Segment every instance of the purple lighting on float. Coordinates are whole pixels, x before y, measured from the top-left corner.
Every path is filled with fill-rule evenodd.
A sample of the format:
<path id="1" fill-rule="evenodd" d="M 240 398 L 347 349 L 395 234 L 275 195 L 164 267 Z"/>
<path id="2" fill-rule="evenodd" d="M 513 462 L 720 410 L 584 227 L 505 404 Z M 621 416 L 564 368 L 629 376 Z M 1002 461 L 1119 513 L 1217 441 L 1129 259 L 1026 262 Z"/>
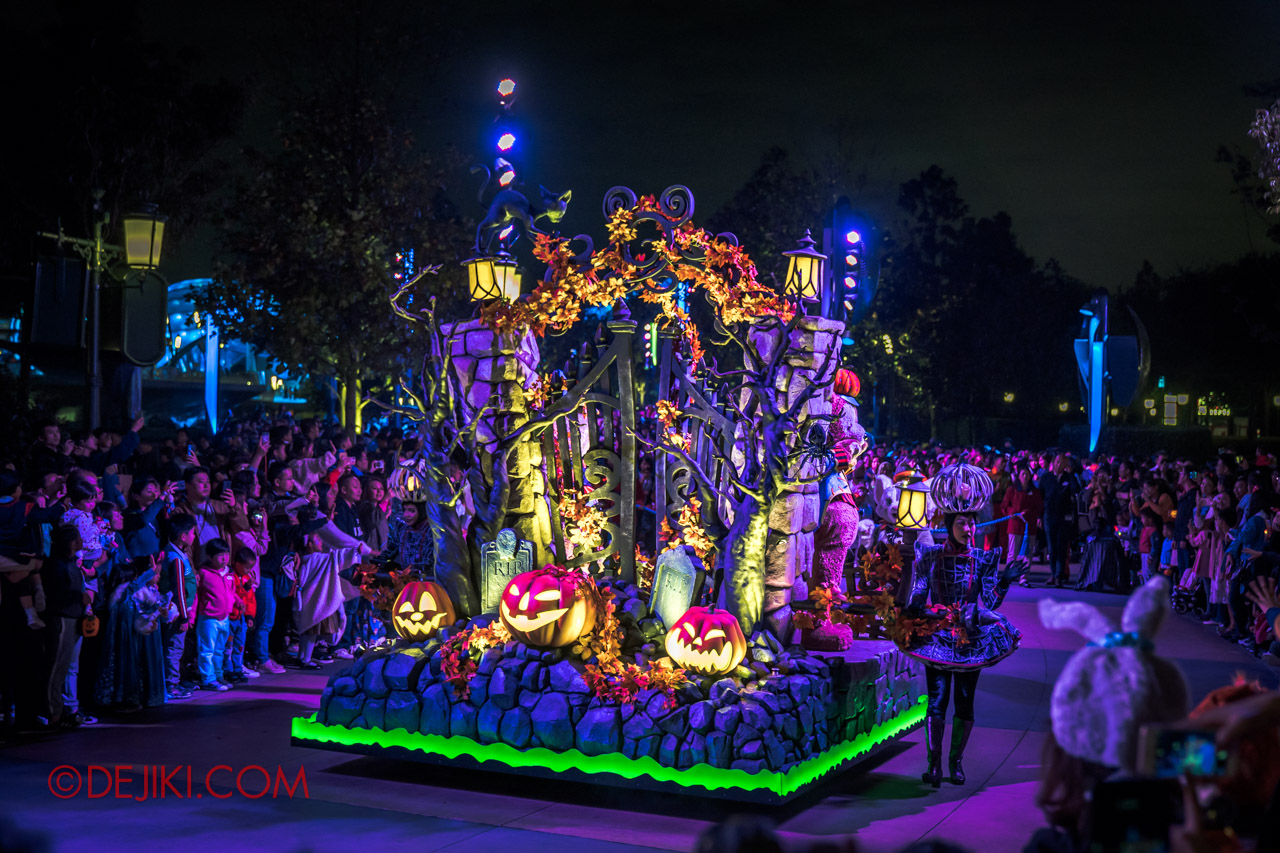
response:
<path id="1" fill-rule="evenodd" d="M 508 132 L 502 134 L 499 138 L 497 143 L 499 150 L 504 151 L 504 152 L 510 150 L 516 142 L 516 138 L 514 134 Z"/>
<path id="2" fill-rule="evenodd" d="M 511 95 L 515 89 L 515 81 L 509 78 L 505 78 L 499 82 L 497 89 L 499 95 L 505 98 Z"/>
<path id="3" fill-rule="evenodd" d="M 856 244 L 861 240 L 861 234 L 856 230 L 850 230 L 845 236 L 846 241 L 851 245 Z"/>

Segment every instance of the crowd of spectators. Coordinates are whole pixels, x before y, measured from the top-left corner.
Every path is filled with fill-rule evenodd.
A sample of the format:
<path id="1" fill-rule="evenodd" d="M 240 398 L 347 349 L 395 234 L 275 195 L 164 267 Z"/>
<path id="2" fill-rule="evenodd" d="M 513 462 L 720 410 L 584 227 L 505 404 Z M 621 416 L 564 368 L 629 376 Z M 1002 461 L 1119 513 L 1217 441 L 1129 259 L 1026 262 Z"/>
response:
<path id="1" fill-rule="evenodd" d="M 984 511 L 979 532 L 987 548 L 1003 547 L 1006 559 L 1024 553 L 1048 567 L 1048 586 L 1127 593 L 1158 573 L 1169 577 L 1174 586 L 1174 606 L 1180 612 L 1193 612 L 1228 641 L 1238 643 L 1272 666 L 1280 666 L 1280 649 L 1262 613 L 1248 595 L 1254 579 L 1280 580 L 1280 509 L 1280 470 L 1274 457 L 1260 449 L 1248 457 L 1224 450 L 1210 460 L 1172 458 L 1161 452 L 1149 458 L 1109 457 L 1081 458 L 1066 452 L 947 448 L 927 445 L 875 447 L 864 456 L 853 476 L 864 517 L 890 522 L 896 509 L 894 481 L 910 470 L 927 476 L 960 459 L 988 470 L 995 486 L 990 504 Z M 1032 586 L 1030 573 L 1020 582 Z"/>
<path id="2" fill-rule="evenodd" d="M 430 571 L 434 541 L 423 504 L 392 502 L 385 475 L 417 451 L 416 441 L 389 427 L 358 436 L 283 414 L 234 423 L 213 438 L 177 430 L 155 436 L 140 419 L 122 434 L 103 429 L 68 435 L 53 421 L 31 423 L 21 444 L 0 449 L 0 708 L 3 737 L 26 729 L 62 730 L 94 722 L 95 713 L 123 714 L 188 698 L 197 690 L 225 692 L 249 680 L 351 657 L 387 641 L 380 621 L 351 585 L 373 560 Z M 859 460 L 849 479 L 867 525 L 894 521 L 897 485 L 914 472 L 925 477 L 960 459 L 988 470 L 995 488 L 979 529 L 986 548 L 1004 547 L 1006 558 L 1027 554 L 1046 566 L 1049 586 L 1128 593 L 1161 574 L 1174 586 L 1174 603 L 1274 665 L 1280 662 L 1274 631 L 1280 621 L 1275 585 L 1280 565 L 1280 477 L 1274 458 L 1260 451 L 1248 459 L 1226 451 L 1213 460 L 1073 457 L 1070 453 L 897 445 L 874 447 Z M 1055 826 L 1083 827 L 1088 799 L 1065 801 L 1061 782 L 1097 783 L 1100 768 L 1048 762 L 1042 806 Z M 1240 693 L 1250 719 L 1272 726 L 1280 711 L 1274 692 Z M 652 459 L 641 458 L 636 510 L 652 513 Z M 1207 709 L 1205 720 L 1221 726 L 1229 741 L 1243 724 L 1228 711 Z M 718 849 L 708 836 L 700 849 Z"/>
<path id="3" fill-rule="evenodd" d="M 430 568 L 431 538 L 422 507 L 407 503 L 394 517 L 384 474 L 416 447 L 394 428 L 354 437 L 311 420 L 264 416 L 234 424 L 211 439 L 179 429 L 153 437 L 141 418 L 122 434 L 102 429 L 68 435 L 54 420 L 30 423 L 20 444 L 0 449 L 0 646 L 0 717 L 6 737 L 25 729 L 63 729 L 94 722 L 97 712 L 126 713 L 188 698 L 197 690 L 223 692 L 251 679 L 282 673 L 288 667 L 308 670 L 386 642 L 383 626 L 353 587 L 372 560 L 393 561 L 407 568 Z"/>

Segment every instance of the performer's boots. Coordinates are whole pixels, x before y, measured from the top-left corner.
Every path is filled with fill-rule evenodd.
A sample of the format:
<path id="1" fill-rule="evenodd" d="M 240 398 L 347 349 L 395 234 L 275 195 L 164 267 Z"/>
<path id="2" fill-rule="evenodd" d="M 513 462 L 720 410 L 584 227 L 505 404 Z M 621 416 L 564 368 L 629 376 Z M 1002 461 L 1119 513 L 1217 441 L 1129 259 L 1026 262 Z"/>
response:
<path id="1" fill-rule="evenodd" d="M 942 775 L 942 752 L 945 723 L 945 719 L 941 717 L 926 716 L 926 737 L 928 769 L 922 776 L 922 781 L 932 785 L 935 789 L 940 787 Z"/>
<path id="2" fill-rule="evenodd" d="M 949 761 L 950 769 L 950 781 L 957 785 L 963 785 L 966 779 L 962 765 L 962 758 L 974 724 L 974 720 L 953 719 Z"/>

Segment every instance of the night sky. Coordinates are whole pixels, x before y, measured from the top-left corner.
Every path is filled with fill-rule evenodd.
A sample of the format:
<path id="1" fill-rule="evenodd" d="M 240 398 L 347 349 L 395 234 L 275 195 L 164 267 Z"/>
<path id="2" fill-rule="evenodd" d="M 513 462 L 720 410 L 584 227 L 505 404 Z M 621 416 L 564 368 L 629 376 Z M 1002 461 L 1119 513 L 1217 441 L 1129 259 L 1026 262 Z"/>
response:
<path id="1" fill-rule="evenodd" d="M 601 233 L 600 197 L 614 183 L 653 193 L 674 182 L 690 185 L 698 199 L 697 220 L 704 221 L 747 179 L 768 147 L 781 144 L 805 163 L 822 166 L 840 158 L 870 178 L 855 202 L 892 225 L 897 185 L 935 163 L 954 176 L 974 215 L 1008 211 L 1025 250 L 1041 261 L 1056 257 L 1073 276 L 1111 288 L 1129 284 L 1146 258 L 1163 274 L 1237 257 L 1251 248 L 1271 249 L 1256 219 L 1248 229 L 1226 167 L 1213 161 L 1220 144 L 1253 152 L 1246 128 L 1266 98 L 1246 95 L 1243 87 L 1280 79 L 1280 4 L 1273 2 L 1122 2 L 1102 4 L 996 3 L 457 3 L 437 7 L 436 58 L 427 57 L 404 105 L 421 139 L 432 146 L 450 144 L 479 158 L 484 122 L 493 116 L 495 81 L 509 75 L 519 82 L 518 114 L 528 123 L 531 147 L 523 172 L 553 190 L 573 189 L 575 198 L 561 231 Z M 316 4 L 168 4 L 143 2 L 150 31 L 171 44 L 197 44 L 206 54 L 198 73 L 253 81 L 259 96 L 248 113 L 243 141 L 263 143 L 275 109 L 271 96 L 280 61 L 267 46 L 289 42 L 298 14 Z M 175 279 L 204 272 L 208 246 L 195 243 L 173 258 Z"/>

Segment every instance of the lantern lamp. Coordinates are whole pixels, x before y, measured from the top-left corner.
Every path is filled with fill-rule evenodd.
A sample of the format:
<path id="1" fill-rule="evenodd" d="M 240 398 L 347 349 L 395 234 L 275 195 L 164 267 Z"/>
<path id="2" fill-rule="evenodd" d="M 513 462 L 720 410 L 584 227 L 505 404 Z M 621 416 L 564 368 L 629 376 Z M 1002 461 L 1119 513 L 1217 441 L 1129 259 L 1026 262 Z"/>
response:
<path id="1" fill-rule="evenodd" d="M 166 218 L 158 214 L 155 205 L 144 205 L 140 211 L 123 216 L 124 239 L 127 265 L 135 269 L 156 269 L 159 265 Z"/>
<path id="2" fill-rule="evenodd" d="M 501 252 L 495 257 L 476 257 L 463 262 L 467 269 L 470 295 L 473 301 L 479 302 L 502 298 L 513 301 L 519 298 L 521 291 L 521 278 L 515 260 L 507 252 Z"/>
<path id="3" fill-rule="evenodd" d="M 925 530 L 928 526 L 928 514 L 927 503 L 929 495 L 929 487 L 921 476 L 915 475 L 910 482 L 899 488 L 899 500 L 896 514 L 897 525 L 900 529 L 919 530 Z"/>
<path id="4" fill-rule="evenodd" d="M 799 242 L 796 249 L 782 253 L 788 260 L 788 267 L 785 280 L 785 293 L 789 296 L 797 296 L 806 300 L 817 300 L 818 290 L 823 277 L 824 267 L 827 257 L 814 249 L 814 242 L 808 229 L 805 235 Z"/>

